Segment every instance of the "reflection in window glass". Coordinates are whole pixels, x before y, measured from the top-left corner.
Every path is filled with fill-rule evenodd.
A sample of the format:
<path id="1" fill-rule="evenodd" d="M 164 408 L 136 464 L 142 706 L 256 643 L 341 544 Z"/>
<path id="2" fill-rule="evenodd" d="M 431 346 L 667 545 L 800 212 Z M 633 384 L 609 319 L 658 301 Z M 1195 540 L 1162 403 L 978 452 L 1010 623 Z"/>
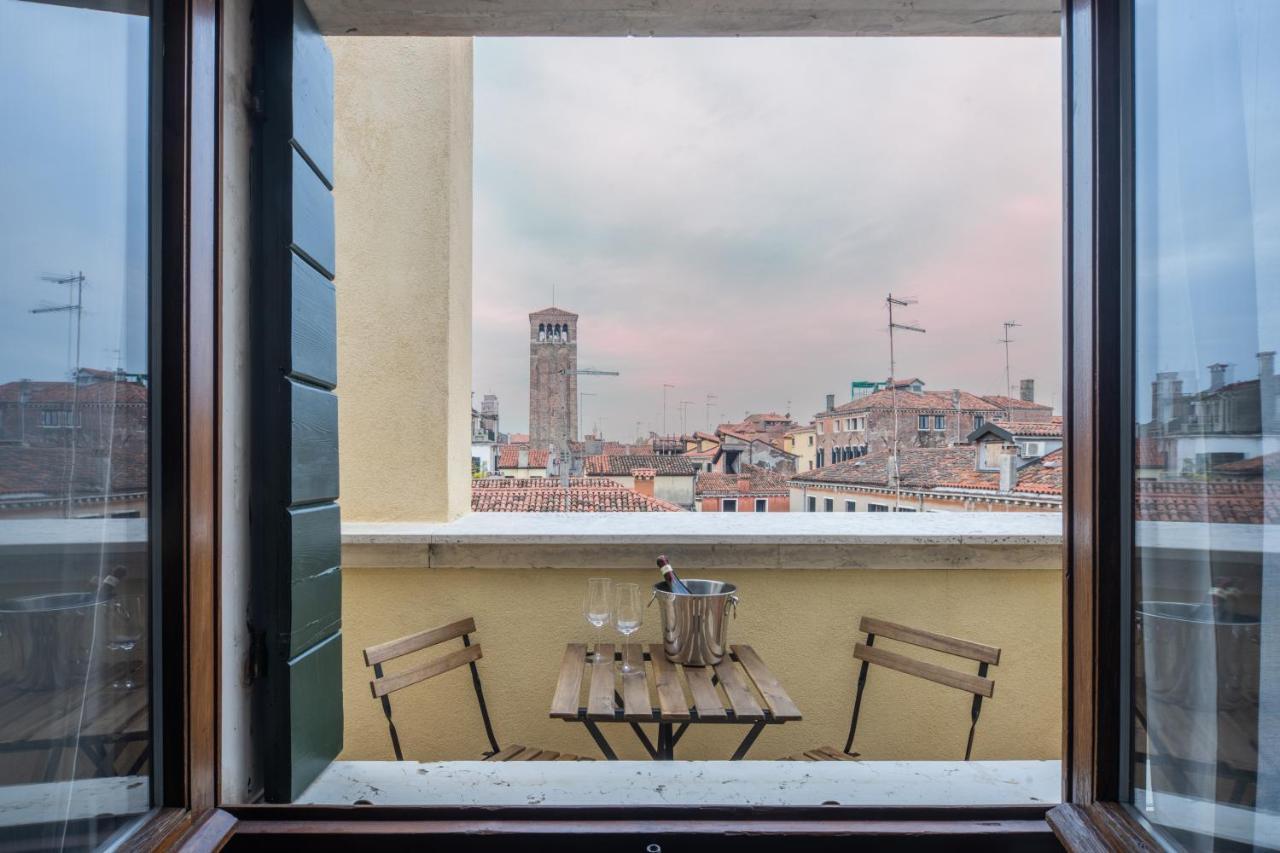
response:
<path id="1" fill-rule="evenodd" d="M 0 837 L 22 849 L 88 849 L 107 844 L 152 803 L 149 638 L 148 414 L 150 395 L 148 348 L 149 18 L 113 10 L 146 8 L 144 3 L 54 4 L 0 0 L 0 248 Z"/>
<path id="2" fill-rule="evenodd" d="M 1280 845 L 1280 522 L 1280 386 L 1274 354 L 1280 346 L 1280 50 L 1280 4 L 1266 0 L 1206 3 L 1195 0 L 1138 0 L 1134 30 L 1136 139 L 1135 474 L 1133 805 L 1172 846 L 1188 850 L 1273 848 Z"/>

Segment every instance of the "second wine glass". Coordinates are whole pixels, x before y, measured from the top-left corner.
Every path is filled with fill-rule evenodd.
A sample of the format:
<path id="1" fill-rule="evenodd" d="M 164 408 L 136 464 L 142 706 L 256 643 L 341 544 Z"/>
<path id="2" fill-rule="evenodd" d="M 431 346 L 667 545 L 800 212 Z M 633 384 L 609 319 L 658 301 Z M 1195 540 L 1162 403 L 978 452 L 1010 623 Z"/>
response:
<path id="1" fill-rule="evenodd" d="M 596 629 L 593 644 L 592 663 L 604 663 L 599 651 L 601 636 L 601 630 L 611 619 L 613 604 L 612 580 L 608 578 L 590 578 L 583 604 L 583 616 Z"/>
<path id="2" fill-rule="evenodd" d="M 623 583 L 616 585 L 616 599 L 613 612 L 614 627 L 623 637 L 624 641 L 641 627 L 643 612 L 639 585 L 633 583 Z M 628 656 L 623 654 L 621 671 L 625 674 L 636 670 L 630 665 Z"/>

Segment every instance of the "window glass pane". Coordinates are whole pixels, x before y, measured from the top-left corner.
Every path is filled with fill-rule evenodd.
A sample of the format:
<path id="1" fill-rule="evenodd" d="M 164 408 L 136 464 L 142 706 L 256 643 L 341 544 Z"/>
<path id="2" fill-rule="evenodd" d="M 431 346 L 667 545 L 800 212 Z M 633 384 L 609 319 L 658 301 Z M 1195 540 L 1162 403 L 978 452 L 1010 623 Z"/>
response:
<path id="1" fill-rule="evenodd" d="M 152 805 L 150 669 L 148 280 L 149 62 L 150 19 L 117 10 L 145 8 L 145 3 L 52 4 L 0 0 L 0 260 L 0 836 L 17 849 L 83 849 L 101 846 Z"/>
<path id="2" fill-rule="evenodd" d="M 1135 421 L 1134 679 L 1132 773 L 1134 805 L 1174 847 L 1188 850 L 1272 848 L 1280 844 L 1280 428 L 1275 352 L 1280 346 L 1280 50 L 1280 4 L 1266 0 L 1203 3 L 1196 0 L 1137 0 L 1135 24 Z"/>

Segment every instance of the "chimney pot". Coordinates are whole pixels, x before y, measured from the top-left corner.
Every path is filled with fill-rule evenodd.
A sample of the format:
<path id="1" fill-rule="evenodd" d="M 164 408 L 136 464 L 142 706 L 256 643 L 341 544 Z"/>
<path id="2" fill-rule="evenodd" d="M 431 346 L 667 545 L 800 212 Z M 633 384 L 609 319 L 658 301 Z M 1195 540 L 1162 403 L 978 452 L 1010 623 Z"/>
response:
<path id="1" fill-rule="evenodd" d="M 1014 490 L 1018 481 L 1017 467 L 1018 449 L 1016 445 L 1004 445 L 1001 449 L 1001 455 L 999 461 L 999 492 L 1008 493 Z"/>
<path id="2" fill-rule="evenodd" d="M 826 394 L 826 408 L 825 410 L 829 412 L 835 410 L 835 394 Z"/>
<path id="3" fill-rule="evenodd" d="M 1028 402 L 1035 402 L 1035 391 L 1034 387 L 1035 383 L 1034 379 L 1022 379 L 1020 382 L 1020 400 Z"/>

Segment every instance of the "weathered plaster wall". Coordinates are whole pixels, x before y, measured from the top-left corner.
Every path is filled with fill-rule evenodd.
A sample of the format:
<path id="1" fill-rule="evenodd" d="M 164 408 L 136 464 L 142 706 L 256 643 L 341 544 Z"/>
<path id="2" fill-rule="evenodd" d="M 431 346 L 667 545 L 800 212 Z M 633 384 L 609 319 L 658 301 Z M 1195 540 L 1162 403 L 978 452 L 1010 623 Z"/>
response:
<path id="1" fill-rule="evenodd" d="M 446 473 L 470 471 L 472 41 L 468 38 L 330 38 L 335 65 L 335 178 L 337 261 L 341 281 L 337 295 L 342 508 L 344 520 L 439 520 L 456 517 L 469 510 L 469 479 Z"/>
<path id="2" fill-rule="evenodd" d="M 856 677 L 853 644 L 864 638 L 856 629 L 860 615 L 874 615 L 1003 647 L 1002 663 L 990 671 L 997 685 L 993 699 L 985 703 L 973 753 L 975 759 L 1057 758 L 1060 751 L 1060 556 L 1051 548 L 1014 570 L 721 570 L 714 576 L 738 582 L 743 599 L 729 639 L 754 645 L 790 692 L 806 719 L 766 729 L 751 752 L 753 759 L 775 758 L 789 751 L 824 744 L 844 745 Z M 391 759 L 392 753 L 383 713 L 369 691 L 370 672 L 359 657 L 363 647 L 472 614 L 485 655 L 478 664 L 500 744 L 521 743 L 600 756 L 582 725 L 550 720 L 547 714 L 564 644 L 592 636 L 579 611 L 587 577 L 603 574 L 647 586 L 655 579 L 652 570 L 362 568 L 344 564 L 344 693 L 346 728 L 343 759 Z M 856 747 L 870 759 L 960 759 L 969 723 L 969 695 L 878 668 L 870 675 Z M 406 759 L 476 759 L 487 744 L 468 674 L 464 667 L 392 695 L 392 703 Z M 746 729 L 702 726 L 690 731 L 680 743 L 681 758 L 727 758 Z M 605 732 L 622 758 L 644 757 L 629 729 L 611 723 Z M 658 642 L 657 611 L 647 609 L 639 640 Z M 963 661 L 921 651 L 920 657 L 960 667 Z"/>
<path id="3" fill-rule="evenodd" d="M 249 491 L 252 481 L 249 459 L 251 431 L 249 425 L 249 302 L 252 244 L 251 180 L 253 129 L 251 76 L 252 60 L 252 3 L 247 0 L 225 0 L 222 9 L 222 50 L 220 95 L 222 103 L 221 248 L 221 347 L 220 476 L 221 626 L 223 646 L 220 680 L 222 711 L 220 716 L 221 798 L 225 803 L 251 802 L 262 790 L 261 768 L 251 740 L 255 693 L 246 676 L 251 644 L 248 619 L 250 614 Z"/>

